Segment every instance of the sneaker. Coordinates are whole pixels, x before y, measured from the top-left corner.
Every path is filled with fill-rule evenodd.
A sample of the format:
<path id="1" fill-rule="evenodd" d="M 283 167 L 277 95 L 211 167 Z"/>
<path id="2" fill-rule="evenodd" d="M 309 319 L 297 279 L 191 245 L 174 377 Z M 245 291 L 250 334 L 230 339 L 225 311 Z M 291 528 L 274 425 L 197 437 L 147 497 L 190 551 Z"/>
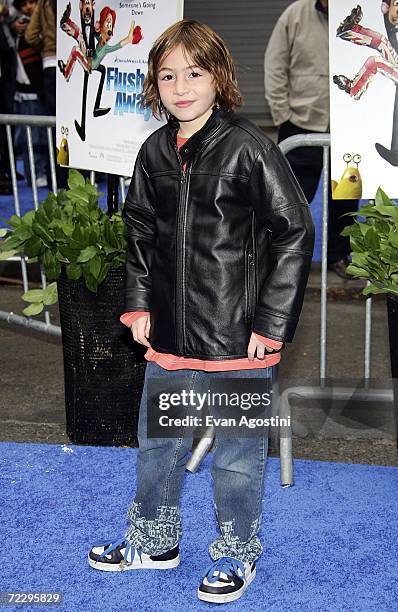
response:
<path id="1" fill-rule="evenodd" d="M 340 89 L 348 93 L 352 92 L 351 91 L 352 85 L 352 80 L 351 80 L 347 77 L 343 75 L 334 75 L 333 77 L 333 81 L 339 88 Z"/>
<path id="2" fill-rule="evenodd" d="M 39 176 L 36 180 L 36 187 L 39 188 L 43 188 L 48 186 L 47 178 L 44 176 Z"/>
<path id="3" fill-rule="evenodd" d="M 201 584 L 198 589 L 197 593 L 200 600 L 216 603 L 226 603 L 236 600 L 241 597 L 256 575 L 256 567 L 255 563 L 243 562 L 231 557 L 221 557 L 210 566 L 207 570 Z"/>
<path id="4" fill-rule="evenodd" d="M 357 4 L 357 7 L 353 8 L 349 16 L 347 16 L 337 29 L 336 36 L 343 34 L 345 32 L 350 30 L 362 20 L 363 14 L 361 6 Z"/>
<path id="5" fill-rule="evenodd" d="M 63 60 L 58 60 L 57 64 L 59 69 L 62 74 L 62 75 L 66 75 L 65 74 L 66 65 Z"/>
<path id="6" fill-rule="evenodd" d="M 148 555 L 144 553 L 139 549 L 135 549 L 123 537 L 112 539 L 111 543 L 103 544 L 95 544 L 88 554 L 88 564 L 95 569 L 106 571 L 119 571 L 139 569 L 169 569 L 177 567 L 180 563 L 179 550 L 179 545 L 169 551 L 160 555 Z"/>

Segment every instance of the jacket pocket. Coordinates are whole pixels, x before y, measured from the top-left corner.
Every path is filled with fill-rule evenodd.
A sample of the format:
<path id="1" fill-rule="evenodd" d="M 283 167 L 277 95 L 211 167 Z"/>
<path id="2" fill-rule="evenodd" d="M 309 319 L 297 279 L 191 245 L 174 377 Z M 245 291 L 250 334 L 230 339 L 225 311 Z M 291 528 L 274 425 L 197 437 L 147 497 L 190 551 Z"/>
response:
<path id="1" fill-rule="evenodd" d="M 245 317 L 246 321 L 251 322 L 253 318 L 254 314 L 255 302 L 255 269 L 253 253 L 249 250 L 245 255 Z"/>

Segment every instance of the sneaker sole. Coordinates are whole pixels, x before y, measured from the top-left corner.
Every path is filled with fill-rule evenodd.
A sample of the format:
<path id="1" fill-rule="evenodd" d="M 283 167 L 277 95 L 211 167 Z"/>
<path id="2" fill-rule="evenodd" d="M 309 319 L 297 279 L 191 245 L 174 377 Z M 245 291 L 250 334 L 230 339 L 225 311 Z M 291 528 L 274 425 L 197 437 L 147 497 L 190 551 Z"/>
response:
<path id="1" fill-rule="evenodd" d="M 251 583 L 254 579 L 256 575 L 256 567 L 241 589 L 235 592 L 227 594 L 222 594 L 218 595 L 214 593 L 206 593 L 198 589 L 197 593 L 200 600 L 209 602 L 214 603 L 226 603 L 234 601 L 240 598 Z"/>
<path id="2" fill-rule="evenodd" d="M 88 562 L 91 567 L 98 570 L 112 572 L 117 572 L 130 570 L 149 569 L 161 570 L 166 569 L 172 569 L 177 567 L 180 563 L 180 558 L 179 556 L 174 559 L 166 561 L 158 562 L 153 562 L 149 563 L 147 562 L 131 564 L 127 564 L 122 566 L 120 564 L 114 565 L 97 561 L 95 561 L 88 556 Z"/>

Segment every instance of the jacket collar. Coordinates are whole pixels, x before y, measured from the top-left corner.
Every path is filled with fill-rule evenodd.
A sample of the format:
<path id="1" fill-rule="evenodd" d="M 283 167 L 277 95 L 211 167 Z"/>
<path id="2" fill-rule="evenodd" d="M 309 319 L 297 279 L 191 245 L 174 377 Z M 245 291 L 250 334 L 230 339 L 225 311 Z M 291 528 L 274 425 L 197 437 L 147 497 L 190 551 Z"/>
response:
<path id="1" fill-rule="evenodd" d="M 233 114 L 234 112 L 225 107 L 213 107 L 213 112 L 203 127 L 190 137 L 188 141 L 184 145 L 180 151 L 180 155 L 183 162 L 187 161 L 202 145 L 216 133 L 225 122 L 227 118 Z M 170 114 L 167 125 L 169 136 L 175 147 L 176 145 L 176 137 L 180 125 L 177 118 Z"/>

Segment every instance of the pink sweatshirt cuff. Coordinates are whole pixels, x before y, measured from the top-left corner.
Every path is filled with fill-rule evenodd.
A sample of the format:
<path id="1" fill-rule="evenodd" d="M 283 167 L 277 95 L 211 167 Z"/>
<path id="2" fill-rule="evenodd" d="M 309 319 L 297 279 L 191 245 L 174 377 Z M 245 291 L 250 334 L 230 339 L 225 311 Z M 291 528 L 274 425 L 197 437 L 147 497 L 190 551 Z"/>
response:
<path id="1" fill-rule="evenodd" d="M 258 339 L 268 346 L 275 350 L 279 350 L 283 347 L 283 342 L 275 341 L 277 340 L 270 339 L 255 332 L 253 332 Z"/>
<path id="2" fill-rule="evenodd" d="M 132 323 L 136 320 L 142 316 L 151 314 L 147 311 L 134 311 L 132 312 L 127 312 L 122 314 L 119 319 L 122 323 L 128 327 L 131 327 Z M 271 348 L 275 350 L 279 350 L 283 347 L 283 343 L 272 339 L 270 339 L 257 333 L 253 332 L 258 339 Z"/>
<path id="3" fill-rule="evenodd" d="M 119 319 L 123 324 L 130 328 L 133 322 L 142 316 L 149 315 L 150 313 L 146 311 L 135 311 L 133 312 L 127 312 L 122 314 Z"/>

